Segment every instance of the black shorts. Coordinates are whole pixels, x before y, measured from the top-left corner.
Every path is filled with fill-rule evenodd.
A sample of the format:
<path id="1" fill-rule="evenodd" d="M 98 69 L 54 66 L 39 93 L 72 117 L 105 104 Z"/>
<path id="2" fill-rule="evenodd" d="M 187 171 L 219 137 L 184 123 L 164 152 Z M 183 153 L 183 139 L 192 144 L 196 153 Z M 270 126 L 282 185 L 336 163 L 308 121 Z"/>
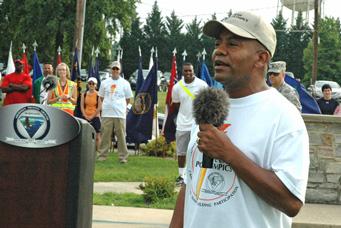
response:
<path id="1" fill-rule="evenodd" d="M 99 117 L 95 117 L 90 121 L 89 122 L 93 127 L 95 129 L 96 133 L 99 133 L 101 128 L 101 122 Z"/>

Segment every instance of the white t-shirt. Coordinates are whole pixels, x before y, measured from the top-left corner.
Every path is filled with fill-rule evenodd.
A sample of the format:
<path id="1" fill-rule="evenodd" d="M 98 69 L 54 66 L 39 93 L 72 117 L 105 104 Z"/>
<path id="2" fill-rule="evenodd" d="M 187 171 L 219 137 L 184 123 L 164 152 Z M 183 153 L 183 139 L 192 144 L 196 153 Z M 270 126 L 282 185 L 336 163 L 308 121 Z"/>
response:
<path id="1" fill-rule="evenodd" d="M 116 80 L 110 77 L 104 80 L 101 84 L 99 91 L 99 96 L 104 98 L 102 106 L 102 117 L 110 117 L 121 118 L 126 119 L 126 114 L 127 106 L 126 99 L 133 97 L 132 91 L 130 85 L 128 81 L 121 77 Z"/>
<path id="2" fill-rule="evenodd" d="M 178 83 L 174 85 L 172 92 L 172 102 L 175 103 L 180 103 L 180 106 L 179 111 L 177 117 L 176 126 L 176 130 L 179 131 L 190 131 L 192 126 L 194 122 L 194 120 L 192 112 L 192 106 L 193 100 L 184 90 L 180 85 L 181 81 L 185 87 L 195 96 L 198 94 L 199 90 L 208 86 L 206 82 L 196 77 L 195 78 L 190 84 L 185 83 L 184 79 L 182 79 Z"/>
<path id="3" fill-rule="evenodd" d="M 309 170 L 309 140 L 305 125 L 299 112 L 292 104 L 275 89 L 271 89 L 238 99 L 230 99 L 230 109 L 227 123 L 231 124 L 226 133 L 234 144 L 250 159 L 261 167 L 273 171 L 288 189 L 299 199 L 304 202 Z M 203 228 L 218 227 L 241 228 L 286 228 L 291 227 L 292 219 L 268 204 L 260 198 L 237 176 L 232 168 L 224 162 L 219 160 L 215 160 L 213 169 L 208 169 L 200 192 L 199 199 L 196 199 L 196 187 L 198 180 L 202 158 L 202 153 L 198 151 L 196 142 L 198 126 L 193 126 L 191 137 L 187 153 L 186 181 L 186 190 L 184 228 Z"/>

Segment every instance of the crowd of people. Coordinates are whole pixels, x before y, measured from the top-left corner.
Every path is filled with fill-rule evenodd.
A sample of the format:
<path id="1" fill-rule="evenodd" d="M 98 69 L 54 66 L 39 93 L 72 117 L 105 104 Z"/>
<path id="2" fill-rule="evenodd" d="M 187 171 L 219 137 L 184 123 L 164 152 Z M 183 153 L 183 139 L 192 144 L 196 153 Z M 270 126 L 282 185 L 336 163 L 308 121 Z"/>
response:
<path id="1" fill-rule="evenodd" d="M 282 61 L 272 62 L 277 42 L 275 31 L 271 24 L 265 21 L 262 17 L 249 12 L 237 12 L 223 22 L 214 20 L 207 22 L 203 28 L 203 33 L 215 39 L 215 46 L 212 56 L 215 79 L 224 85 L 224 89 L 229 96 L 229 113 L 225 120 L 229 127 L 223 131 L 210 124 L 194 124 L 192 103 L 197 94 L 208 86 L 205 82 L 194 75 L 192 63 L 183 63 L 183 78 L 176 83 L 172 91 L 172 99 L 177 116 L 176 123 L 176 147 L 178 162 L 179 176 L 176 181 L 181 187 L 170 226 L 171 228 L 218 227 L 260 227 L 265 228 L 280 227 L 285 228 L 291 226 L 291 218 L 297 214 L 304 203 L 309 171 L 309 145 L 308 134 L 301 114 L 302 108 L 297 91 L 285 82 L 286 63 Z M 57 86 L 47 92 L 42 84 L 43 78 L 53 74 L 53 66 L 48 63 L 44 64 L 43 75 L 32 85 L 31 77 L 23 72 L 23 61 L 15 60 L 15 72 L 4 77 L 0 89 L 6 94 L 4 105 L 32 102 L 32 89 L 36 103 L 49 105 L 74 115 L 78 100 L 80 107 L 79 117 L 88 121 L 96 131 L 96 149 L 98 153 L 98 160 L 105 161 L 111 147 L 113 131 L 117 138 L 119 163 L 128 163 L 128 152 L 126 142 L 126 122 L 127 108 L 133 96 L 129 82 L 121 76 L 121 64 L 115 60 L 110 67 L 112 71 L 111 77 L 102 81 L 99 88 L 97 78 L 90 77 L 87 81 L 87 89 L 83 94 L 78 94 L 77 84 L 70 80 L 70 70 L 66 63 L 60 63 L 56 68 Z M 331 87 L 327 84 L 322 87 L 323 97 L 317 101 L 322 114 L 333 115 L 340 104 L 331 97 Z M 213 159 L 213 167 L 208 169 L 201 179 L 203 154 Z M 271 87 L 267 84 L 265 75 L 267 74 Z"/>

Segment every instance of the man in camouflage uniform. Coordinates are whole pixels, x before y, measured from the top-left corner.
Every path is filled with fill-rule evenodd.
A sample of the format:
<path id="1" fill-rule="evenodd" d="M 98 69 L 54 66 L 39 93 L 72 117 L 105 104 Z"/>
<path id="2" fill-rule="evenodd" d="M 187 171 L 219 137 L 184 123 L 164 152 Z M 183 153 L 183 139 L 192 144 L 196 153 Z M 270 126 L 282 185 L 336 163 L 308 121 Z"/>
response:
<path id="1" fill-rule="evenodd" d="M 274 62 L 270 63 L 268 73 L 269 79 L 273 87 L 275 88 L 285 97 L 293 104 L 295 105 L 300 112 L 302 111 L 302 107 L 299 98 L 298 94 L 294 88 L 289 85 L 284 81 L 286 68 L 286 62 L 282 61 L 276 61 L 278 62 Z"/>

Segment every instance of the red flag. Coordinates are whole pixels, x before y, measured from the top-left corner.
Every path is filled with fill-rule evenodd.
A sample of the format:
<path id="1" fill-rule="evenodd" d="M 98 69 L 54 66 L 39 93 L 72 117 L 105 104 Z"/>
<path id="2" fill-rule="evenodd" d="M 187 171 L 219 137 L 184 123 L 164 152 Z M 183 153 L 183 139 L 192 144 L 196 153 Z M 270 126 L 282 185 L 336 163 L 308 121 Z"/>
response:
<path id="1" fill-rule="evenodd" d="M 177 76 L 176 61 L 176 59 L 175 50 L 173 55 L 171 72 L 170 81 L 168 87 L 168 89 L 166 99 L 166 106 L 165 117 L 162 132 L 165 137 L 167 143 L 169 143 L 175 140 L 175 136 L 176 128 L 175 121 L 176 113 L 174 112 L 174 108 L 172 104 L 172 90 L 175 83 L 175 80 Z"/>
<path id="2" fill-rule="evenodd" d="M 61 54 L 62 53 L 58 52 L 57 59 L 57 64 L 58 66 L 61 62 L 62 64 L 62 59 Z"/>
<path id="3" fill-rule="evenodd" d="M 172 109 L 172 90 L 175 83 L 176 76 L 177 72 L 176 65 L 176 57 L 177 56 L 173 55 L 172 64 L 170 80 L 168 87 L 166 99 L 166 104 L 168 107 L 169 108 L 168 111 L 170 112 L 174 111 Z"/>
<path id="4" fill-rule="evenodd" d="M 23 64 L 24 62 L 23 67 L 24 65 L 23 69 L 24 73 L 29 74 L 30 72 L 30 68 L 31 68 L 28 63 L 27 56 L 25 50 L 23 50 L 22 58 Z"/>

